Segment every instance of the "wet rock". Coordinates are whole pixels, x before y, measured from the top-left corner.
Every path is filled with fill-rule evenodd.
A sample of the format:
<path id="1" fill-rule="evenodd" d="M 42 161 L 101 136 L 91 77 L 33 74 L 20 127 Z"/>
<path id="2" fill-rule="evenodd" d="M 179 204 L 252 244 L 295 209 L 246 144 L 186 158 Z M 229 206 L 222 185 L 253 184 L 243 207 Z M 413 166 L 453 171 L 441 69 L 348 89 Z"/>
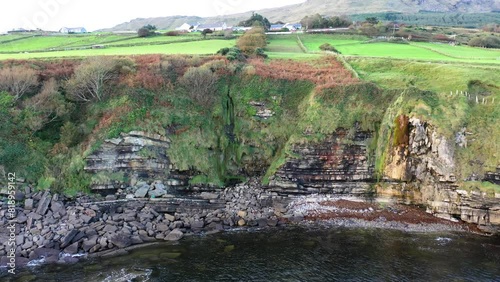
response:
<path id="1" fill-rule="evenodd" d="M 66 236 L 65 235 L 61 241 L 61 248 L 64 248 L 70 244 L 73 239 L 79 232 L 78 230 L 72 229 Z"/>
<path id="2" fill-rule="evenodd" d="M 165 238 L 165 240 L 170 241 L 177 241 L 181 239 L 184 235 L 180 229 L 173 229 Z"/>
<path id="3" fill-rule="evenodd" d="M 129 235 L 126 234 L 122 232 L 114 234 L 113 234 L 109 237 L 108 241 L 112 243 L 114 245 L 120 248 L 124 248 L 130 246 L 132 243 Z"/>
<path id="4" fill-rule="evenodd" d="M 89 253 L 94 253 L 100 250 L 101 249 L 101 245 L 100 244 L 96 244 L 96 245 L 92 247 L 89 251 Z"/>
<path id="5" fill-rule="evenodd" d="M 89 252 L 91 248 L 93 248 L 97 243 L 97 236 L 94 236 L 88 239 L 84 240 L 83 240 L 82 244 L 82 248 L 85 252 Z"/>
<path id="6" fill-rule="evenodd" d="M 79 244 L 80 243 L 76 242 L 72 244 L 65 248 L 64 247 L 64 252 L 70 254 L 76 254 L 78 252 L 78 248 Z"/>

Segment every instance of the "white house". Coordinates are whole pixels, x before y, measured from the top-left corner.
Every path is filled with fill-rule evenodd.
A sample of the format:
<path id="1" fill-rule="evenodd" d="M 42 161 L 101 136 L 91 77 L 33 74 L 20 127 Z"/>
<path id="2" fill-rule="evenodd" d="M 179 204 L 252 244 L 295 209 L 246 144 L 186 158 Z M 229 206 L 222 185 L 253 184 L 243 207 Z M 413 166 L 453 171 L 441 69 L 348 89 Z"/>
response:
<path id="1" fill-rule="evenodd" d="M 283 28 L 286 28 L 290 30 L 290 31 L 294 31 L 302 29 L 302 25 L 299 23 L 288 23 L 284 25 Z"/>
<path id="2" fill-rule="evenodd" d="M 60 33 L 71 34 L 78 33 L 76 34 L 83 33 L 87 33 L 86 29 L 84 27 L 80 27 L 70 28 L 64 27 L 59 30 Z"/>
<path id="3" fill-rule="evenodd" d="M 215 22 L 217 23 L 203 24 L 199 25 L 197 28 L 197 30 L 202 31 L 206 29 L 209 29 L 213 31 L 222 31 L 227 29 L 228 28 L 226 23 L 224 22 Z"/>
<path id="4" fill-rule="evenodd" d="M 193 24 L 187 23 L 185 23 L 178 27 L 174 30 L 181 31 L 185 31 L 189 32 L 195 30 L 196 30 L 199 25 L 199 23 Z M 194 28 L 191 28 L 192 27 Z"/>

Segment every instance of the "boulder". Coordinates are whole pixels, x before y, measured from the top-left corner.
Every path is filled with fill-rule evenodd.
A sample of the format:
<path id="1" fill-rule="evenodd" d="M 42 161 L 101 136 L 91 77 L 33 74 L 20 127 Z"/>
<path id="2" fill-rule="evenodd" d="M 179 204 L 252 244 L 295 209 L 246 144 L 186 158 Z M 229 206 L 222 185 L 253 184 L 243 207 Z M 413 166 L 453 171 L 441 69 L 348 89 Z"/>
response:
<path id="1" fill-rule="evenodd" d="M 34 203 L 33 199 L 27 199 L 25 200 L 24 209 L 27 210 L 31 210 L 33 209 L 33 205 Z"/>
<path id="2" fill-rule="evenodd" d="M 61 248 L 64 248 L 70 244 L 73 239 L 79 232 L 78 230 L 74 229 L 72 229 L 67 235 L 62 238 L 61 243 Z"/>
<path id="3" fill-rule="evenodd" d="M 239 219 L 241 220 L 238 220 L 238 226 L 244 226 L 246 223 L 247 222 L 243 219 Z"/>
<path id="4" fill-rule="evenodd" d="M 175 221 L 175 216 L 165 213 L 164 216 L 164 218 L 171 222 Z"/>
<path id="5" fill-rule="evenodd" d="M 108 224 L 104 227 L 103 231 L 106 232 L 108 232 L 112 233 L 117 231 L 118 229 L 117 227 L 113 225 Z"/>
<path id="6" fill-rule="evenodd" d="M 42 196 L 38 204 L 38 206 L 35 212 L 41 215 L 45 215 L 46 211 L 47 212 L 50 202 L 51 204 L 52 197 L 51 197 L 49 192 L 47 190 Z"/>
<path id="7" fill-rule="evenodd" d="M 70 254 L 76 254 L 78 251 L 78 247 L 79 243 L 77 242 L 76 242 L 72 244 L 65 248 L 64 247 L 64 252 Z"/>
<path id="8" fill-rule="evenodd" d="M 164 239 L 168 241 L 177 241 L 181 239 L 184 235 L 180 229 L 175 229 L 171 231 Z"/>
<path id="9" fill-rule="evenodd" d="M 84 240 L 82 244 L 82 248 L 85 252 L 89 252 L 89 250 L 93 248 L 96 245 L 98 236 L 94 236 L 89 239 Z"/>
<path id="10" fill-rule="evenodd" d="M 145 198 L 149 190 L 149 186 L 145 185 L 143 186 L 142 186 L 135 191 L 134 196 L 137 198 Z"/>
<path id="11" fill-rule="evenodd" d="M 125 248 L 131 245 L 132 243 L 130 236 L 122 232 L 117 233 L 113 234 L 108 238 L 108 241 L 119 248 Z"/>
<path id="12" fill-rule="evenodd" d="M 159 223 L 161 224 L 157 224 L 156 229 L 157 230 L 161 232 L 168 231 L 170 230 L 168 225 L 164 223 Z"/>
<path id="13" fill-rule="evenodd" d="M 216 193 L 202 192 L 200 195 L 201 198 L 207 200 L 211 200 L 218 199 L 219 195 Z"/>
<path id="14" fill-rule="evenodd" d="M 52 214 L 56 214 L 60 213 L 61 210 L 64 209 L 64 205 L 61 202 L 53 201 L 52 200 L 50 210 L 54 213 Z"/>

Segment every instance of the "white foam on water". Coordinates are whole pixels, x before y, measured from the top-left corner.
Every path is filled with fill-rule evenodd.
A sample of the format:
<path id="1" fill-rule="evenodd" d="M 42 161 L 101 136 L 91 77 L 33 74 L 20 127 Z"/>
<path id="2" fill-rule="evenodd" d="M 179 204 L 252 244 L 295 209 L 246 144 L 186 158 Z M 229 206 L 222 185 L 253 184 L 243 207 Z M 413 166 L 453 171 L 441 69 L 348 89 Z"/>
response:
<path id="1" fill-rule="evenodd" d="M 435 240 L 440 244 L 444 244 L 442 245 L 450 243 L 452 240 L 451 238 L 445 237 L 437 237 Z"/>
<path id="2" fill-rule="evenodd" d="M 152 270 L 150 269 L 135 269 L 131 270 L 122 268 L 118 271 L 114 271 L 103 280 L 103 282 L 119 282 L 140 281 L 149 281 Z"/>
<path id="3" fill-rule="evenodd" d="M 45 262 L 45 257 L 42 257 L 42 258 L 34 260 L 28 262 L 27 265 L 29 267 L 34 267 L 43 265 Z"/>

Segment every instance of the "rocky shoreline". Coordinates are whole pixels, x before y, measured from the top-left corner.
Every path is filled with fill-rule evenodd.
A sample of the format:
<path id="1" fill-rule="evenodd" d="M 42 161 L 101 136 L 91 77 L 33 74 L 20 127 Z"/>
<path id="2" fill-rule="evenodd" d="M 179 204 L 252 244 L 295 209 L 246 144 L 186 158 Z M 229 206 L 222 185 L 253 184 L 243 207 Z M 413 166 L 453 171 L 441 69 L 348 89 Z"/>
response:
<path id="1" fill-rule="evenodd" d="M 47 192 L 34 192 L 29 186 L 22 192 L 16 193 L 16 201 L 21 204 L 16 208 L 16 218 L 10 222 L 4 206 L 0 213 L 0 242 L 1 267 L 6 267 L 11 260 L 9 256 L 13 244 L 15 248 L 15 261 L 17 269 L 32 262 L 43 263 L 76 263 L 83 257 L 110 256 L 125 254 L 131 248 L 146 244 L 164 241 L 176 241 L 185 236 L 197 234 L 209 234 L 237 228 L 267 228 L 292 225 L 328 225 L 369 228 L 384 228 L 423 232 L 446 231 L 478 231 L 469 226 L 436 218 L 420 209 L 399 205 L 382 205 L 375 203 L 359 202 L 359 199 L 341 199 L 333 195 L 282 195 L 260 186 L 256 180 L 212 192 L 196 192 L 183 195 L 169 195 L 160 180 L 149 184 L 139 182 L 133 190 L 122 190 L 115 194 L 103 198 L 80 197 L 75 200 Z M 16 229 L 14 239 L 7 229 L 8 224 L 14 224 Z"/>

